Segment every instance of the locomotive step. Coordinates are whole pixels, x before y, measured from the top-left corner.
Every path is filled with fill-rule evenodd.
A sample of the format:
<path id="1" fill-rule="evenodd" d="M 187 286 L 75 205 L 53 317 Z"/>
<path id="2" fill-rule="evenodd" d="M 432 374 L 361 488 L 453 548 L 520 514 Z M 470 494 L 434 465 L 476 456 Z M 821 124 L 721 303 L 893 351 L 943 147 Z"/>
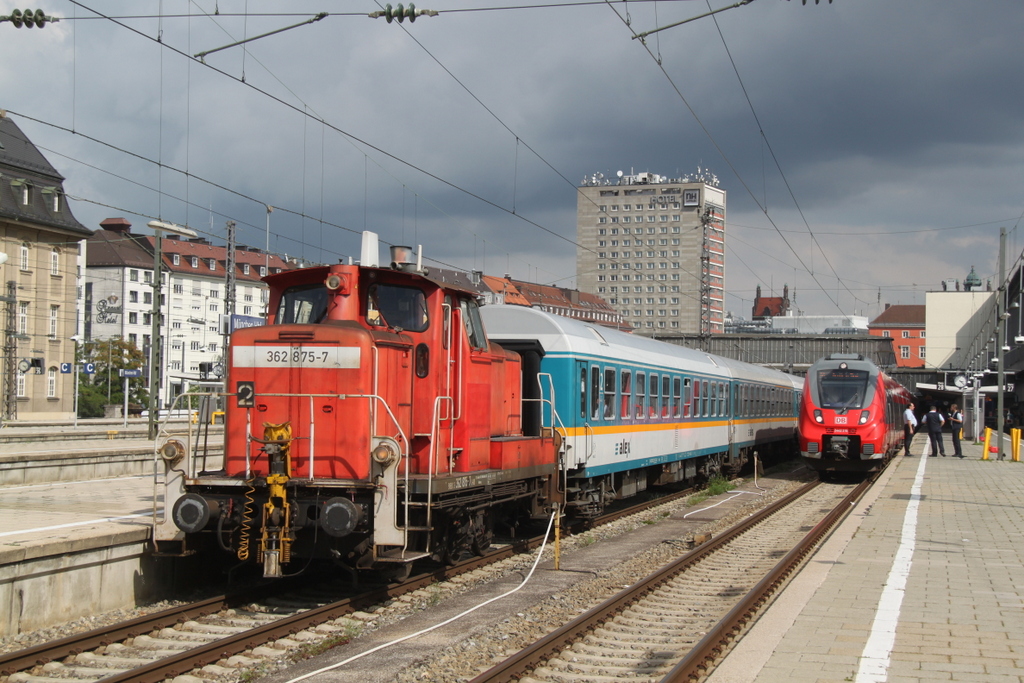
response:
<path id="1" fill-rule="evenodd" d="M 393 549 L 380 552 L 377 554 L 375 559 L 380 562 L 409 562 L 429 557 L 429 553 L 424 552 L 404 550 L 399 547 Z"/>

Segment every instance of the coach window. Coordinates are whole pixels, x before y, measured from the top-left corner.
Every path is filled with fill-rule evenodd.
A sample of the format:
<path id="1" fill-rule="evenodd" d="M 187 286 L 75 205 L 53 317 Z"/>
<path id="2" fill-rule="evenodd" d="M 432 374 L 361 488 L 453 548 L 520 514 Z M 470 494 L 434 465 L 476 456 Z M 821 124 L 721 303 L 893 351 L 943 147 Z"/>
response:
<path id="1" fill-rule="evenodd" d="M 593 419 L 597 419 L 601 417 L 600 408 L 601 384 L 601 372 L 599 366 L 591 366 L 591 384 L 590 388 L 591 404 L 591 408 L 590 412 Z"/>
<path id="2" fill-rule="evenodd" d="M 648 387 L 649 391 L 649 404 L 648 408 L 650 417 L 654 418 L 658 417 L 659 411 L 659 397 L 658 393 L 659 387 L 658 376 L 652 373 L 649 377 Z"/>
<path id="3" fill-rule="evenodd" d="M 681 415 L 682 379 L 674 376 L 673 382 L 672 416 L 678 419 Z"/>
<path id="4" fill-rule="evenodd" d="M 614 368 L 606 368 L 604 374 L 604 419 L 612 419 L 616 416 L 614 414 L 615 390 L 615 381 L 616 373 Z"/>
<path id="5" fill-rule="evenodd" d="M 702 408 L 701 413 L 703 417 L 708 417 L 709 413 L 709 381 L 702 382 L 702 391 L 701 400 Z"/>
<path id="6" fill-rule="evenodd" d="M 701 408 L 700 407 L 701 383 L 699 379 L 695 379 L 693 382 L 692 403 L 693 407 L 692 412 L 692 417 L 700 417 Z"/>
<path id="7" fill-rule="evenodd" d="M 728 400 L 727 385 L 723 383 L 719 383 L 719 416 L 727 416 L 728 414 L 727 410 Z"/>
<path id="8" fill-rule="evenodd" d="M 688 418 L 691 416 L 691 405 L 693 388 L 690 378 L 684 378 L 684 385 L 683 408 L 683 417 Z"/>
<path id="9" fill-rule="evenodd" d="M 716 383 L 711 383 L 710 402 L 711 402 L 710 411 L 710 416 L 718 416 L 718 391 L 719 385 Z"/>
<path id="10" fill-rule="evenodd" d="M 630 370 L 622 370 L 620 379 L 621 385 L 621 406 L 620 414 L 623 419 L 628 419 L 631 415 L 631 401 L 632 375 Z"/>
<path id="11" fill-rule="evenodd" d="M 645 417 L 646 387 L 646 379 L 644 373 L 637 373 L 636 378 L 636 392 L 635 417 L 642 419 Z"/>
<path id="12" fill-rule="evenodd" d="M 580 417 L 586 420 L 587 414 L 587 370 L 585 366 L 580 369 L 580 398 L 579 402 L 580 408 Z"/>

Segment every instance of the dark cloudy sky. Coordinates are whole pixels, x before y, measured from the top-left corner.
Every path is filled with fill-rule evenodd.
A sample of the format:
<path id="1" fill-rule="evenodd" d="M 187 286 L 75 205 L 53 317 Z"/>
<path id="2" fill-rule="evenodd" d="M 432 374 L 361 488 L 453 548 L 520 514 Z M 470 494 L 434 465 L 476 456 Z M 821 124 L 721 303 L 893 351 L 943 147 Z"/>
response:
<path id="1" fill-rule="evenodd" d="M 40 30 L 0 23 L 0 104 L 61 172 L 77 218 L 91 229 L 107 216 L 126 216 L 142 233 L 151 217 L 188 225 L 222 242 L 228 218 L 238 222 L 240 241 L 263 247 L 270 213 L 270 249 L 318 262 L 358 255 L 359 232 L 374 229 L 385 242 L 423 244 L 425 255 L 451 266 L 574 286 L 576 187 L 586 175 L 647 170 L 671 177 L 709 168 L 728 192 L 726 308 L 748 318 L 755 288 L 796 291 L 796 306 L 807 313 L 878 314 L 882 303 L 918 303 L 945 278 L 963 279 L 973 264 L 983 279 L 996 277 L 999 227 L 1008 228 L 1008 263 L 1013 264 L 1024 245 L 1019 229 L 1024 206 L 1024 8 L 1019 0 L 840 0 L 804 5 L 798 0 L 760 0 L 636 40 L 633 35 L 708 12 L 707 0 L 521 6 L 481 0 L 424 0 L 417 6 L 441 13 L 401 24 L 366 17 L 381 6 L 365 0 L 132 0 L 47 0 L 38 6 L 63 19 Z M 320 21 L 207 56 L 203 64 L 189 56 L 303 21 L 322 11 L 330 15 Z M 8 14 L 15 2 L 0 0 L 0 14 Z"/>

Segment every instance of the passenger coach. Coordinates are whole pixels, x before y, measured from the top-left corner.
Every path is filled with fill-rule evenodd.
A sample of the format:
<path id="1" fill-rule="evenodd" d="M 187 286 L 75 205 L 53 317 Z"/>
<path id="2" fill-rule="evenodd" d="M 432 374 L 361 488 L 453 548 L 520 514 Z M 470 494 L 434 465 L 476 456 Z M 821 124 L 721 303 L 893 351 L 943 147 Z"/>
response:
<path id="1" fill-rule="evenodd" d="M 796 420 L 802 381 L 794 376 L 691 349 L 518 306 L 482 306 L 481 313 L 490 338 L 505 348 L 519 352 L 523 359 L 524 430 L 534 423 L 564 433 L 567 447 L 563 466 L 568 504 L 578 506 L 577 514 L 597 514 L 610 498 L 631 496 L 651 485 L 708 478 L 719 473 L 734 474 L 757 451 L 761 456 L 787 449 L 795 455 Z"/>

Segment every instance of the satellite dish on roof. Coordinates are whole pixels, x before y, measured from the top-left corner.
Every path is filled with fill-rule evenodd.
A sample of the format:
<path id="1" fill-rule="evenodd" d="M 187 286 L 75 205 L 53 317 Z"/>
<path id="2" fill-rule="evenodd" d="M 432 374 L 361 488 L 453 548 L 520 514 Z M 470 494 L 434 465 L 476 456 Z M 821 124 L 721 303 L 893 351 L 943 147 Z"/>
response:
<path id="1" fill-rule="evenodd" d="M 619 170 L 618 172 L 617 170 L 617 177 L 621 178 L 623 175 L 623 171 Z"/>

